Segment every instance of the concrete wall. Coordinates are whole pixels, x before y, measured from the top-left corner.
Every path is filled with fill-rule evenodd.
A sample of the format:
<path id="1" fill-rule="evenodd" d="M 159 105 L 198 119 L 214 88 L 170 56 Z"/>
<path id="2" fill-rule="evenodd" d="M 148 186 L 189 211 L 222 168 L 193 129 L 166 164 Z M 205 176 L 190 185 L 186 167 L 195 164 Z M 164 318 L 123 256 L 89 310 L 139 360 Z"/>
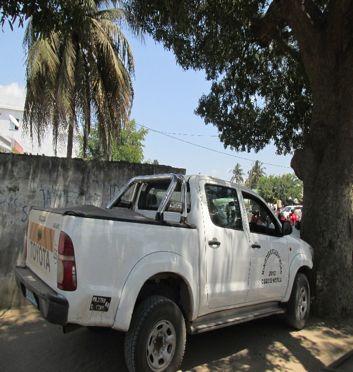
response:
<path id="1" fill-rule="evenodd" d="M 161 165 L 135 164 L 120 162 L 85 161 L 78 159 L 69 160 L 61 158 L 22 155 L 0 154 L 0 308 L 18 305 L 20 298 L 16 289 L 13 273 L 13 268 L 23 245 L 24 231 L 31 206 L 47 208 L 87 204 L 92 204 L 98 206 L 104 206 L 132 176 L 172 172 L 185 173 L 185 169 L 179 169 Z"/>

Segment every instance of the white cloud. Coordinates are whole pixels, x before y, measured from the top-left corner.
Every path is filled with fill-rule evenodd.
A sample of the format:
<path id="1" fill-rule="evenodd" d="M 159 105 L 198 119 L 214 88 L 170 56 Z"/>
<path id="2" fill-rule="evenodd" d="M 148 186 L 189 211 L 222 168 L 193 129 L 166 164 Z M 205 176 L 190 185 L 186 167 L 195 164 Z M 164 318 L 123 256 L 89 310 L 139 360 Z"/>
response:
<path id="1" fill-rule="evenodd" d="M 23 109 L 25 100 L 25 88 L 17 83 L 15 83 L 17 82 L 6 85 L 0 85 L 0 107 L 1 105 L 5 106 L 9 106 L 13 108 L 18 108 Z"/>

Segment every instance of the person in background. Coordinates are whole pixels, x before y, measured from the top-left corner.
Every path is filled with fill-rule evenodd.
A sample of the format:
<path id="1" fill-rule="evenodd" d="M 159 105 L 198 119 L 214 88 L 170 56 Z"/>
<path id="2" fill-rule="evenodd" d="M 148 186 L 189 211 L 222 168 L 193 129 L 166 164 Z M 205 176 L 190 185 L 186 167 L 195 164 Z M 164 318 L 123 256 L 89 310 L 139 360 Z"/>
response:
<path id="1" fill-rule="evenodd" d="M 291 225 L 295 225 L 298 220 L 298 218 L 297 214 L 296 214 L 294 209 L 292 209 L 289 217 L 289 222 L 290 220 Z"/>

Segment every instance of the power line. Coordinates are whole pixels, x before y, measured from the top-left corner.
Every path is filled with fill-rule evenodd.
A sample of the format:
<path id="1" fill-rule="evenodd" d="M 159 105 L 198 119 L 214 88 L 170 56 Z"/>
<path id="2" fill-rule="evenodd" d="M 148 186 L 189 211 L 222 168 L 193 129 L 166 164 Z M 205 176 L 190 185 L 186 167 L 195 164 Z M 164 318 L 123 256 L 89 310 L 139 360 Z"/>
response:
<path id="1" fill-rule="evenodd" d="M 149 130 L 149 131 L 157 133 L 178 141 L 184 143 L 200 148 L 216 153 L 239 159 L 253 163 L 257 160 L 252 159 L 236 155 L 221 151 L 205 146 L 192 142 L 173 136 L 175 135 L 170 134 L 167 132 L 160 131 L 152 128 L 145 125 L 140 124 L 136 124 L 139 126 Z M 287 169 L 291 169 L 290 167 L 278 164 L 269 163 L 265 162 L 260 162 L 263 164 L 275 167 L 285 168 Z"/>
<path id="2" fill-rule="evenodd" d="M 198 134 L 186 133 L 182 133 L 170 132 L 160 131 L 161 134 L 176 136 L 182 136 L 199 137 L 210 137 L 217 138 L 220 136 L 216 135 L 210 135 Z"/>
<path id="3" fill-rule="evenodd" d="M 159 134 L 168 135 L 182 136 L 199 137 L 210 137 L 219 138 L 219 136 L 217 135 L 213 135 L 199 134 L 187 133 L 183 132 L 183 133 L 178 132 L 174 132 L 158 131 Z M 139 125 L 143 127 L 143 125 L 139 124 Z"/>

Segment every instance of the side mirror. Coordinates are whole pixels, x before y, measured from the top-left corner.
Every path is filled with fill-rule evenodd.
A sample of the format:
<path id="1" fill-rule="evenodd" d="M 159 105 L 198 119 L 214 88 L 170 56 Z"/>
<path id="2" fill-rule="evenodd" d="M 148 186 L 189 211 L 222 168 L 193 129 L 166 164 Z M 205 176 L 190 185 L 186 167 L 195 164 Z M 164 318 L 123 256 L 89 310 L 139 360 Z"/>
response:
<path id="1" fill-rule="evenodd" d="M 288 235 L 290 235 L 292 232 L 292 227 L 289 221 L 284 221 L 282 225 L 282 230 L 283 236 Z"/>

